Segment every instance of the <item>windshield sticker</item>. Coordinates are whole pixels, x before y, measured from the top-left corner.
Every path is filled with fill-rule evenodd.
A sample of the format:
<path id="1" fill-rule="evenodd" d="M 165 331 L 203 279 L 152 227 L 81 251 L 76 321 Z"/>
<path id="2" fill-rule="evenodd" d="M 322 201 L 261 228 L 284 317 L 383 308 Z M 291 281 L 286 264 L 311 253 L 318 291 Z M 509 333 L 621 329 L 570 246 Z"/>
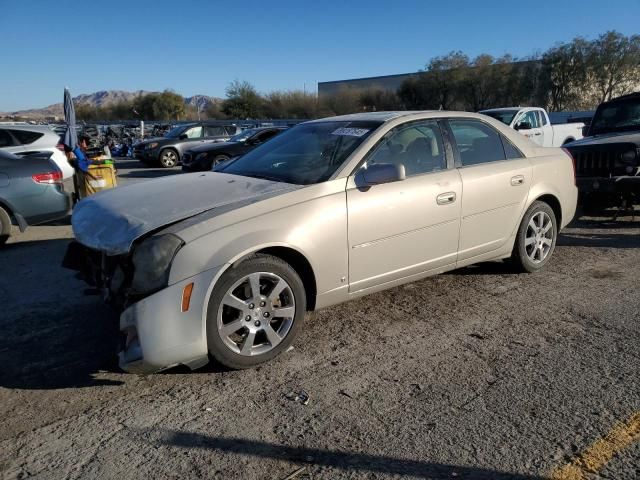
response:
<path id="1" fill-rule="evenodd" d="M 357 137 L 361 137 L 370 131 L 369 129 L 357 128 L 341 127 L 343 128 L 339 128 L 332 132 L 332 135 L 350 136 Z"/>

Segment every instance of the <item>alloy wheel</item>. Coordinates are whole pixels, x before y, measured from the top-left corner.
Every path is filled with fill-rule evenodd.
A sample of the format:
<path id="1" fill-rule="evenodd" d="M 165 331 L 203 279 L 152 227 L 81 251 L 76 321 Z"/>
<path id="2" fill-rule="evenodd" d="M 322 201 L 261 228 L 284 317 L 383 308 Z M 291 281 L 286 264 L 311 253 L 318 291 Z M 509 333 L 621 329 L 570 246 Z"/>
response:
<path id="1" fill-rule="evenodd" d="M 281 277 L 275 274 L 267 272 L 256 272 L 245 276 L 236 282 L 228 289 L 223 298 L 218 309 L 217 322 L 218 333 L 224 344 L 235 353 L 245 356 L 261 355 L 270 351 L 283 341 L 291 329 L 293 324 L 296 310 L 295 300 L 291 286 Z"/>
<path id="2" fill-rule="evenodd" d="M 162 162 L 164 166 L 168 167 L 172 167 L 176 165 L 177 163 L 177 157 L 176 153 L 170 150 L 163 152 L 162 158 Z"/>
<path id="3" fill-rule="evenodd" d="M 551 250 L 553 243 L 553 223 L 549 215 L 542 211 L 537 211 L 531 218 L 528 224 L 525 239 L 525 246 L 526 254 L 532 262 L 538 264 L 545 260 Z"/>

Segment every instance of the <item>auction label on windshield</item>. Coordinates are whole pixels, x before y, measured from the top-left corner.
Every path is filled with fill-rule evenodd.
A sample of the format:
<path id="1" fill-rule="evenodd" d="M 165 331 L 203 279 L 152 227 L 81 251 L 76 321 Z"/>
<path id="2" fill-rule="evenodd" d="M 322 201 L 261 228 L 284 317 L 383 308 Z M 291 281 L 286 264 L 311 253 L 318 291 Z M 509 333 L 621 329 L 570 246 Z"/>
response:
<path id="1" fill-rule="evenodd" d="M 357 128 L 343 127 L 339 128 L 332 132 L 333 135 L 351 136 L 356 137 L 360 137 L 369 132 L 369 129 Z"/>

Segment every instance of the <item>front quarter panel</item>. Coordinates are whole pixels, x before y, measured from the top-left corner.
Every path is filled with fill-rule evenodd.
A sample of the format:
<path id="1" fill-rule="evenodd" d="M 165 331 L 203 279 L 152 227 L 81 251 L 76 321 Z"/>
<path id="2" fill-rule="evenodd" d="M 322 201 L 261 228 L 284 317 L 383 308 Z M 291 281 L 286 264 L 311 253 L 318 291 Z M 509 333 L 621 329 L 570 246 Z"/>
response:
<path id="1" fill-rule="evenodd" d="M 171 270 L 169 283 L 171 284 L 218 265 L 231 264 L 256 251 L 271 247 L 285 247 L 293 249 L 305 256 L 312 268 L 315 276 L 318 295 L 343 288 L 346 292 L 348 267 L 347 248 L 347 222 L 345 192 L 346 179 L 339 179 L 310 186 L 253 204 L 245 206 L 191 227 L 177 234 L 186 241 L 186 245 L 176 254 Z"/>

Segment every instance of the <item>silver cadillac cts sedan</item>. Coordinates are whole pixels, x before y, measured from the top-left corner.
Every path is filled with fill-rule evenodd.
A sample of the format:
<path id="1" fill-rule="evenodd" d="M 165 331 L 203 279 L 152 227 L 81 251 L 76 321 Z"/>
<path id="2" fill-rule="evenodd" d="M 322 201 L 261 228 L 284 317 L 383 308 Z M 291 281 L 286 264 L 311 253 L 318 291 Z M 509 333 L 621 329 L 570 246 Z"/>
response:
<path id="1" fill-rule="evenodd" d="M 247 368 L 266 362 L 288 348 L 302 327 L 306 312 L 482 261 L 508 259 L 521 271 L 534 273 L 550 261 L 559 231 L 574 217 L 577 195 L 572 158 L 563 149 L 538 147 L 517 132 L 488 117 L 472 113 L 435 111 L 431 112 L 383 112 L 348 115 L 301 123 L 214 172 L 177 175 L 119 188 L 86 198 L 77 205 L 72 220 L 76 241 L 69 246 L 64 265 L 83 271 L 88 282 L 104 291 L 108 301 L 121 309 L 120 328 L 122 335 L 121 368 L 134 372 L 151 372 L 182 364 L 196 369 L 213 358 L 230 368 Z"/>

